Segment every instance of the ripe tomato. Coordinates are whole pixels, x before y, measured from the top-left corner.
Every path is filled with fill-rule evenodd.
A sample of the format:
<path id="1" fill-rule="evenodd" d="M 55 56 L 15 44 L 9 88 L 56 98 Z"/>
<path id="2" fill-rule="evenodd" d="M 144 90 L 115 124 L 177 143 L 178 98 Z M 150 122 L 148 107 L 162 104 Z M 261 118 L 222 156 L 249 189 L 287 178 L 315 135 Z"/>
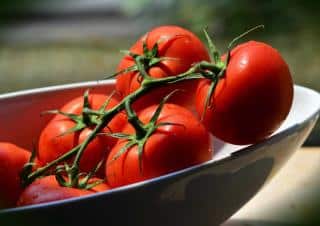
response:
<path id="1" fill-rule="evenodd" d="M 119 140 L 110 153 L 106 163 L 106 176 L 108 183 L 111 187 L 116 187 L 152 178 L 204 162 L 212 158 L 212 149 L 209 134 L 205 128 L 190 111 L 180 106 L 173 104 L 165 104 L 157 121 L 157 126 L 160 123 L 174 123 L 158 127 L 146 142 L 144 148 L 141 158 L 141 162 L 139 162 L 139 157 L 137 145 L 133 146 L 117 158 L 114 158 L 122 148 L 128 141 L 127 139 Z M 158 106 L 154 105 L 143 110 L 139 115 L 140 120 L 144 123 L 148 123 Z M 124 128 L 123 132 L 127 134 L 134 134 L 134 128 L 129 124 Z"/>
<path id="2" fill-rule="evenodd" d="M 251 41 L 238 46 L 231 51 L 231 57 L 224 76 L 218 83 L 215 91 L 211 99 L 211 106 L 206 110 L 203 120 L 204 124 L 213 135 L 227 142 L 235 144 L 249 144 L 258 142 L 270 135 L 278 128 L 285 119 L 291 107 L 293 96 L 293 82 L 288 67 L 286 63 L 277 50 L 266 44 L 259 42 Z M 210 80 L 203 80 L 199 84 L 196 96 L 196 106 L 199 116 L 203 114 L 207 92 L 210 85 Z"/>
<path id="3" fill-rule="evenodd" d="M 56 179 L 54 175 L 49 176 L 43 177 L 36 180 L 28 186 L 26 188 L 22 193 L 19 198 L 17 202 L 17 206 L 22 206 L 42 203 L 60 200 L 76 197 L 92 194 L 110 189 L 108 185 L 103 183 L 96 186 L 89 190 L 79 189 L 60 186 Z"/>
<path id="4" fill-rule="evenodd" d="M 94 127 L 90 126 L 78 131 L 61 135 L 76 125 L 74 121 L 64 115 L 58 114 L 51 120 L 41 132 L 39 140 L 38 155 L 39 161 L 43 164 L 50 162 L 67 152 L 77 145 L 85 140 L 85 139 L 91 132 Z M 104 156 L 109 153 L 112 147 L 115 143 L 117 139 L 104 135 L 98 135 L 86 148 L 80 161 L 80 169 L 85 172 L 91 171 Z M 69 102 L 61 108 L 61 112 L 71 113 L 77 115 L 81 115 L 83 108 L 83 97 L 78 97 Z M 114 132 L 121 131 L 126 122 L 126 117 L 124 113 L 120 113 L 112 119 L 108 125 L 102 132 Z M 89 102 L 91 109 L 98 110 L 108 98 L 108 96 L 100 94 L 89 94 Z M 117 99 L 111 98 L 109 103 L 106 109 L 110 109 L 118 103 Z M 102 174 L 104 174 L 104 169 L 101 170 Z"/>
<path id="5" fill-rule="evenodd" d="M 20 179 L 20 174 L 23 167 L 29 160 L 31 153 L 28 151 L 13 144 L 4 142 L 0 142 L 0 208 L 8 208 L 14 206 L 22 190 Z"/>
<path id="6" fill-rule="evenodd" d="M 204 60 L 209 61 L 209 56 L 205 47 L 196 35 L 187 30 L 177 26 L 161 26 L 153 29 L 143 36 L 131 47 L 130 52 L 137 54 L 143 54 L 143 42 L 146 42 L 148 49 L 151 49 L 157 42 L 159 47 L 158 52 L 158 57 L 166 57 L 168 58 L 153 66 L 147 71 L 150 76 L 156 78 L 161 78 L 180 74 L 188 70 L 193 64 Z M 174 95 L 169 101 L 170 102 L 185 106 L 189 106 L 193 105 L 194 94 L 196 90 L 196 81 L 185 81 L 185 82 L 155 89 L 142 98 L 141 98 L 133 105 L 137 111 L 153 104 L 158 104 L 164 96 L 175 89 L 178 89 L 182 91 Z M 134 71 L 118 75 L 116 82 L 116 89 L 123 98 L 137 89 L 140 85 L 138 80 L 139 72 Z M 131 56 L 125 56 L 118 65 L 117 71 L 120 71 L 136 64 Z"/>

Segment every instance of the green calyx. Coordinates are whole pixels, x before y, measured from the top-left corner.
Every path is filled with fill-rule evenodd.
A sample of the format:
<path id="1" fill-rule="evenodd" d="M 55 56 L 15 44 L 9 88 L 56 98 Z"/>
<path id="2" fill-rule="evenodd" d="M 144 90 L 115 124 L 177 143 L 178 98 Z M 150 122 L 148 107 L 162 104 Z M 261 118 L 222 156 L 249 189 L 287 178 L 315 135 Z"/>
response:
<path id="1" fill-rule="evenodd" d="M 159 54 L 159 47 L 158 43 L 155 43 L 151 49 L 148 48 L 146 41 L 143 41 L 143 53 L 141 54 L 132 53 L 132 52 L 126 50 L 122 51 L 121 52 L 131 57 L 132 57 L 135 62 L 136 63 L 132 66 L 125 69 L 121 70 L 116 73 L 106 77 L 107 79 L 115 77 L 120 74 L 132 72 L 139 72 L 138 81 L 141 82 L 145 79 L 151 79 L 147 72 L 151 67 L 158 65 L 161 61 L 166 60 L 173 60 L 172 58 L 164 57 L 159 57 L 158 52 Z"/>
<path id="2" fill-rule="evenodd" d="M 56 179 L 61 186 L 68 187 L 83 189 L 88 190 L 104 182 L 106 180 L 101 179 L 95 180 L 91 180 L 101 167 L 105 161 L 105 159 L 103 159 L 88 173 L 79 172 L 78 168 L 73 165 L 70 167 L 66 162 L 64 165 L 60 165 L 56 167 L 55 171 L 55 175 Z"/>
<path id="3" fill-rule="evenodd" d="M 86 90 L 83 96 L 83 107 L 82 111 L 80 115 L 64 112 L 63 112 L 59 110 L 50 110 L 42 113 L 45 114 L 59 114 L 64 116 L 68 118 L 74 122 L 75 124 L 74 126 L 58 136 L 61 136 L 79 131 L 80 131 L 85 128 L 92 127 L 93 127 L 100 123 L 101 119 L 101 116 L 105 113 L 105 109 L 108 105 L 113 95 L 113 92 L 107 99 L 100 107 L 98 110 L 93 110 L 90 105 L 89 100 L 89 90 Z"/>
<path id="4" fill-rule="evenodd" d="M 174 93 L 179 90 L 175 90 L 170 93 L 165 97 L 162 100 L 155 111 L 148 123 L 144 124 L 141 122 L 137 115 L 132 108 L 129 101 L 126 102 L 125 107 L 128 116 L 128 120 L 135 129 L 135 134 L 113 133 L 109 135 L 119 139 L 126 139 L 126 143 L 113 157 L 112 161 L 114 161 L 127 151 L 134 146 L 137 146 L 138 150 L 139 166 L 141 174 L 142 172 L 142 158 L 144 150 L 144 146 L 149 138 L 159 127 L 169 125 L 175 125 L 175 123 L 165 122 L 157 123 L 162 109 L 163 109 L 164 105 L 167 101 Z"/>
<path id="5" fill-rule="evenodd" d="M 220 54 L 209 35 L 206 28 L 203 30 L 206 38 L 209 50 L 209 53 L 211 60 L 214 63 L 208 65 L 209 70 L 202 72 L 204 76 L 205 77 L 211 80 L 211 81 L 205 101 L 204 110 L 201 116 L 201 120 L 203 119 L 207 109 L 212 107 L 211 99 L 218 82 L 225 74 L 228 65 L 230 61 L 231 54 L 231 50 L 236 42 L 248 34 L 254 31 L 259 29 L 263 29 L 265 27 L 262 25 L 258 25 L 241 34 L 235 38 L 229 43 L 226 57 L 225 61 L 222 60 Z M 211 71 L 210 67 L 212 67 Z"/>

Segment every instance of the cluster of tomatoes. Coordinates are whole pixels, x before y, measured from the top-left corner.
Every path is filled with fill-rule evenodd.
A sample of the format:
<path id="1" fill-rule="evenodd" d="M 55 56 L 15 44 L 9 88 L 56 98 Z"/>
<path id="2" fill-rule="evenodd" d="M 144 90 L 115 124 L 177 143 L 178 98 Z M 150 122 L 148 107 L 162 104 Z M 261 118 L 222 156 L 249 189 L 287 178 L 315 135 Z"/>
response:
<path id="1" fill-rule="evenodd" d="M 221 57 L 209 39 L 209 51 L 205 46 L 192 32 L 176 26 L 162 26 L 153 29 L 143 36 L 134 44 L 118 66 L 115 95 L 88 93 L 67 103 L 61 109 L 50 113 L 57 113 L 46 126 L 39 136 L 37 148 L 33 155 L 28 151 L 9 143 L 0 143 L 0 208 L 34 204 L 90 194 L 149 179 L 210 160 L 213 154 L 211 136 L 213 135 L 227 142 L 235 144 L 251 144 L 261 141 L 273 133 L 282 123 L 290 110 L 293 94 L 293 84 L 287 64 L 276 50 L 265 43 L 252 41 L 237 46 Z M 23 185 L 21 176 L 40 175 L 31 181 Z M 81 153 L 72 150 L 76 147 L 81 147 L 82 143 L 87 143 Z M 110 111 L 117 112 L 104 121 L 106 112 Z M 97 134 L 95 128 L 103 125 Z M 77 183 L 69 181 L 70 175 Z M 94 137 L 88 139 L 92 133 L 96 133 Z M 28 173 L 22 172 L 28 169 Z"/>

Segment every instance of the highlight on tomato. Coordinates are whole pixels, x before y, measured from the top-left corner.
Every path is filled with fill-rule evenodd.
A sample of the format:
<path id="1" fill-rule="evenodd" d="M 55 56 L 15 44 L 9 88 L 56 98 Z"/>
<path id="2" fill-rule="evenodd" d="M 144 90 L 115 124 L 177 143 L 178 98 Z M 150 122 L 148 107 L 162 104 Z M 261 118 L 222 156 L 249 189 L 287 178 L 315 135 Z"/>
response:
<path id="1" fill-rule="evenodd" d="M 182 73 L 186 71 L 194 64 L 201 61 L 209 61 L 209 56 L 205 46 L 195 34 L 188 30 L 177 26 L 169 25 L 167 26 L 160 26 L 151 30 L 141 37 L 129 50 L 130 54 L 125 56 L 120 62 L 117 69 L 118 73 L 116 81 L 116 90 L 124 97 L 133 92 L 139 88 L 143 79 L 142 75 L 138 70 L 137 63 L 138 55 L 147 74 L 153 78 L 161 78 L 169 76 L 174 76 Z M 194 80 L 190 81 L 185 81 L 153 89 L 134 103 L 134 109 L 140 110 L 153 104 L 158 104 L 164 96 L 176 89 L 182 90 L 168 101 L 170 102 L 189 107 L 193 105 L 194 95 L 195 94 L 197 81 Z"/>
<path id="2" fill-rule="evenodd" d="M 271 135 L 274 131 L 278 129 L 289 113 L 292 104 L 293 96 L 293 83 L 289 69 L 287 64 L 278 51 L 267 44 L 260 42 L 250 41 L 239 45 L 231 51 L 224 75 L 217 82 L 216 87 L 206 108 L 206 100 L 212 81 L 204 79 L 199 83 L 196 96 L 196 108 L 200 117 L 203 117 L 203 123 L 213 135 L 229 143 L 243 145 L 256 143 Z M 226 55 L 222 58 L 225 64 Z"/>
<path id="3" fill-rule="evenodd" d="M 53 111 L 58 114 L 51 120 L 41 132 L 38 144 L 38 157 L 40 162 L 44 165 L 56 159 L 69 151 L 76 146 L 84 141 L 92 131 L 100 120 L 99 116 L 99 112 L 102 113 L 103 111 L 111 108 L 118 104 L 118 100 L 112 96 L 109 96 L 101 94 L 90 94 L 87 96 L 81 96 L 74 99 L 65 104 L 59 111 Z M 110 151 L 113 146 L 116 142 L 116 139 L 112 137 L 104 135 L 97 135 L 86 148 L 80 161 L 80 169 L 84 172 L 90 172 Z M 108 133 L 121 131 L 126 122 L 126 117 L 124 113 L 118 113 L 101 132 Z M 97 115 L 87 114 L 85 110 L 96 111 Z M 101 167 L 100 174 L 104 175 L 104 171 Z"/>
<path id="4" fill-rule="evenodd" d="M 138 114 L 138 117 L 145 126 L 146 134 L 138 138 L 139 136 L 131 124 L 127 124 L 122 133 L 130 135 L 126 138 L 119 140 L 110 153 L 106 163 L 106 176 L 108 183 L 111 187 L 116 187 L 141 181 L 159 176 L 188 167 L 205 162 L 211 159 L 213 152 L 211 144 L 210 135 L 202 124 L 189 110 L 177 105 L 168 103 L 164 105 L 159 115 L 155 117 L 158 113 L 155 113 L 159 107 L 158 105 L 153 105 L 145 109 Z"/>

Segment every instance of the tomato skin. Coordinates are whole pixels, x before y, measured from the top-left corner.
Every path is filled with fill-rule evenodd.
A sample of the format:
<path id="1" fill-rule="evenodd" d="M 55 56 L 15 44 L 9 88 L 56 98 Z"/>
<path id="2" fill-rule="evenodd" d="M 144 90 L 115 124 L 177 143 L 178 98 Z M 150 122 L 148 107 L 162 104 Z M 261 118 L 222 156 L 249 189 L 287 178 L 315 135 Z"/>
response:
<path id="1" fill-rule="evenodd" d="M 130 51 L 137 54 L 143 54 L 143 41 L 145 41 L 150 50 L 157 42 L 159 45 L 158 57 L 167 57 L 172 59 L 163 60 L 155 66 L 152 67 L 147 71 L 150 76 L 156 78 L 160 78 L 177 75 L 186 71 L 194 64 L 204 60 L 208 62 L 210 58 L 205 47 L 196 35 L 185 29 L 177 26 L 167 25 L 169 26 L 161 26 L 153 29 L 143 36 L 131 47 Z M 158 104 L 165 95 L 176 89 L 182 90 L 180 92 L 175 94 L 169 101 L 170 102 L 188 107 L 193 105 L 194 94 L 196 90 L 195 80 L 193 81 L 189 81 L 181 82 L 156 89 L 153 90 L 135 103 L 134 106 L 137 111 L 153 104 Z M 116 89 L 122 97 L 124 97 L 138 89 L 141 85 L 138 81 L 139 72 L 130 72 L 118 75 L 116 82 Z M 129 56 L 125 56 L 118 65 L 117 71 L 120 71 L 134 65 L 134 59 Z"/>
<path id="2" fill-rule="evenodd" d="M 65 116 L 58 114 L 50 121 L 42 131 L 39 138 L 38 155 L 39 161 L 43 164 L 50 162 L 67 152 L 80 143 L 84 141 L 94 128 L 86 128 L 76 132 L 67 134 L 61 136 L 61 134 L 67 131 L 75 126 L 75 122 Z M 108 154 L 112 147 L 116 143 L 116 139 L 109 136 L 102 135 L 98 135 L 86 148 L 80 161 L 80 169 L 85 172 L 89 172 L 103 157 L 104 155 Z M 110 133 L 110 130 L 114 132 L 121 131 L 126 122 L 126 117 L 124 113 L 120 113 L 112 119 L 108 125 L 102 132 Z M 83 106 L 83 97 L 78 97 L 69 102 L 60 109 L 63 112 L 79 115 L 81 114 Z M 92 109 L 98 110 L 108 98 L 108 96 L 100 94 L 89 94 L 89 102 Z M 111 98 L 109 103 L 106 109 L 110 109 L 119 102 L 115 98 Z M 104 174 L 104 169 L 101 170 L 102 174 Z"/>
<path id="3" fill-rule="evenodd" d="M 116 187 L 152 178 L 204 162 L 212 158 L 212 148 L 209 134 L 205 128 L 190 111 L 180 106 L 172 104 L 165 104 L 156 123 L 166 122 L 175 123 L 175 125 L 168 125 L 159 127 L 148 139 L 145 145 L 141 163 L 142 171 L 140 169 L 138 154 L 138 150 L 136 145 L 130 148 L 118 158 L 114 160 L 114 157 L 118 152 L 127 142 L 127 140 L 119 140 L 112 150 L 106 162 L 106 176 L 108 183 L 111 187 Z M 139 115 L 140 120 L 144 123 L 149 122 L 157 106 L 153 105 L 143 110 Z M 129 124 L 124 128 L 123 132 L 129 134 L 133 134 L 135 129 Z"/>
<path id="4" fill-rule="evenodd" d="M 106 184 L 102 183 L 89 190 L 85 190 L 81 189 L 65 187 L 59 185 L 54 175 L 51 175 L 40 178 L 36 180 L 27 187 L 22 193 L 19 198 L 17 202 L 17 206 L 21 206 L 30 205 L 55 201 L 76 197 L 93 194 L 97 192 L 108 190 L 109 186 Z"/>
<path id="5" fill-rule="evenodd" d="M 278 52 L 270 46 L 260 42 L 251 41 L 238 46 L 231 51 L 231 57 L 224 77 L 219 81 L 215 91 L 211 99 L 211 107 L 207 109 L 203 119 L 204 124 L 213 135 L 227 142 L 240 145 L 256 143 L 264 139 L 275 131 L 285 119 L 289 112 L 292 103 L 293 95 L 293 83 L 289 69 L 286 63 Z M 210 84 L 210 80 L 204 80 L 199 83 L 196 96 L 196 105 L 197 111 L 201 116 L 204 110 L 205 100 Z"/>
<path id="6" fill-rule="evenodd" d="M 4 142 L 0 142 L 0 209 L 5 208 L 14 207 L 15 204 L 19 196 L 22 191 L 20 180 L 20 174 L 23 167 L 29 160 L 31 153 L 28 151 L 11 143 Z"/>

